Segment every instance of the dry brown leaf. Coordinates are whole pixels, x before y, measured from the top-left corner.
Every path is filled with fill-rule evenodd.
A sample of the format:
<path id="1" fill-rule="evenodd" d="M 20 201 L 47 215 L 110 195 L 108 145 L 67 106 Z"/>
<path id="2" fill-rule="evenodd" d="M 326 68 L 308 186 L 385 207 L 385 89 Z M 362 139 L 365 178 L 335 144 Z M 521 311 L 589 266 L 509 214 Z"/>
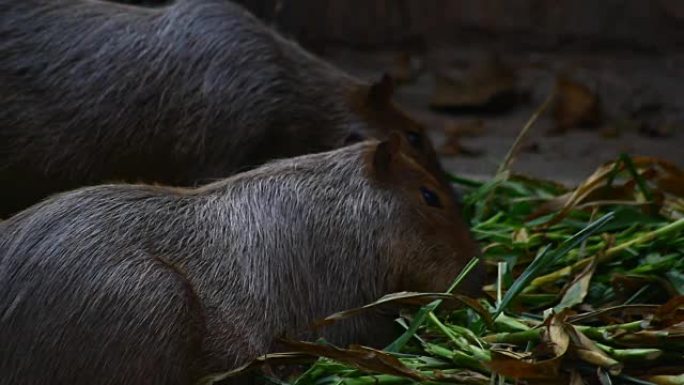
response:
<path id="1" fill-rule="evenodd" d="M 554 108 L 554 116 L 556 123 L 556 130 L 563 131 L 580 126 L 591 126 L 600 124 L 601 120 L 601 110 L 599 97 L 586 86 L 559 74 L 556 80 L 556 89 L 557 95 Z"/>
<path id="2" fill-rule="evenodd" d="M 462 146 L 459 138 L 454 136 L 450 136 L 446 138 L 444 143 L 438 148 L 437 153 L 442 156 L 452 157 L 462 154 Z"/>
<path id="3" fill-rule="evenodd" d="M 660 306 L 654 313 L 654 319 L 650 322 L 657 322 L 659 325 L 668 326 L 684 322 L 684 296 L 678 296 L 671 299 L 666 303 Z"/>
<path id="4" fill-rule="evenodd" d="M 535 355 L 529 357 L 501 350 L 492 349 L 492 360 L 488 365 L 492 371 L 503 376 L 520 379 L 549 379 L 558 377 L 560 368 L 564 357 L 569 347 L 570 338 L 565 330 L 564 319 L 567 313 L 563 312 L 552 315 L 545 323 L 545 329 L 542 337 L 542 341 L 538 347 Z M 549 355 L 552 357 L 544 358 Z"/>
<path id="5" fill-rule="evenodd" d="M 435 74 L 435 86 L 430 103 L 431 108 L 444 109 L 459 109 L 504 108 L 509 108 L 517 97 L 516 86 L 515 88 L 516 78 L 514 71 L 503 63 L 496 55 L 490 55 L 480 62 L 475 64 L 458 76 L 443 73 Z"/>
<path id="6" fill-rule="evenodd" d="M 388 294 L 373 302 L 363 306 L 342 311 L 332 314 L 314 323 L 314 327 L 317 328 L 330 325 L 342 319 L 348 318 L 380 306 L 391 304 L 423 305 L 438 299 L 452 299 L 454 295 L 441 293 L 428 293 L 406 292 L 393 293 Z"/>
<path id="7" fill-rule="evenodd" d="M 609 371 L 612 375 L 617 375 L 622 371 L 623 365 L 618 361 L 609 356 L 602 350 L 596 346 L 594 342 L 570 324 L 564 324 L 565 330 L 571 339 L 571 351 L 580 359 L 591 364 L 604 368 Z"/>
<path id="8" fill-rule="evenodd" d="M 576 305 L 582 303 L 588 292 L 590 283 L 597 265 L 597 259 L 593 258 L 591 263 L 585 267 L 583 271 L 579 273 L 563 292 L 561 302 L 553 309 L 556 311 L 560 311 L 566 308 L 571 308 Z"/>
<path id="9" fill-rule="evenodd" d="M 518 379 L 552 379 L 558 376 L 562 357 L 556 357 L 550 360 L 536 361 L 524 361 L 501 352 L 497 350 L 491 350 L 492 361 L 488 365 L 491 370 L 503 376 Z"/>
<path id="10" fill-rule="evenodd" d="M 464 146 L 461 142 L 459 138 L 455 137 L 447 137 L 445 141 L 438 149 L 438 153 L 443 156 L 455 156 L 462 155 L 472 157 L 482 156 L 483 151 L 479 149 L 475 149 Z"/>
<path id="11" fill-rule="evenodd" d="M 528 217 L 528 221 L 553 212 L 558 212 L 546 225 L 552 225 L 563 219 L 568 213 L 579 206 L 599 202 L 610 203 L 631 201 L 642 206 L 647 202 L 636 202 L 636 185 L 633 180 L 629 180 L 623 184 L 615 184 L 607 186 L 608 179 L 613 173 L 618 162 L 618 171 L 622 171 L 626 168 L 621 161 L 605 163 L 601 166 L 574 190 L 549 200 L 543 204 Z M 634 165 L 640 171 L 640 175 L 646 180 L 656 184 L 651 189 L 656 205 L 660 206 L 664 200 L 663 192 L 675 195 L 684 193 L 684 172 L 672 163 L 655 158 L 638 156 L 631 158 Z"/>
<path id="12" fill-rule="evenodd" d="M 290 347 L 298 351 L 313 355 L 320 357 L 325 357 L 354 367 L 361 370 L 393 375 L 412 379 L 418 381 L 426 381 L 428 378 L 418 372 L 407 367 L 397 358 L 379 350 L 359 345 L 352 345 L 347 349 L 340 348 L 330 345 L 324 345 L 308 342 L 286 340 L 282 340 L 283 345 Z"/>
<path id="13" fill-rule="evenodd" d="M 659 189 L 679 197 L 684 197 L 684 175 L 666 174 L 656 179 L 656 183 Z"/>
<path id="14" fill-rule="evenodd" d="M 529 216 L 529 219 L 533 219 L 551 212 L 557 211 L 558 212 L 548 224 L 553 224 L 565 217 L 573 208 L 591 194 L 591 192 L 606 182 L 608 176 L 613 172 L 614 166 L 614 162 L 610 162 L 600 167 L 573 191 L 562 195 L 551 200 L 547 204 L 543 205 L 537 210 Z"/>
<path id="15" fill-rule="evenodd" d="M 340 320 L 351 317 L 377 307 L 390 304 L 423 305 L 435 300 L 442 300 L 451 301 L 463 304 L 471 308 L 484 318 L 488 325 L 492 325 L 493 321 L 489 312 L 477 301 L 466 296 L 458 294 L 432 293 L 402 292 L 387 294 L 374 302 L 357 308 L 350 309 L 335 313 L 315 322 L 313 328 L 318 328 L 330 325 Z"/>
<path id="16" fill-rule="evenodd" d="M 257 368 L 258 368 L 268 365 L 287 365 L 307 363 L 314 361 L 318 358 L 309 354 L 298 352 L 283 352 L 281 353 L 272 353 L 257 357 L 254 360 L 232 370 L 224 372 L 211 374 L 204 377 L 197 381 L 195 385 L 208 385 L 225 380 L 225 379 L 239 376 Z"/>
<path id="17" fill-rule="evenodd" d="M 443 131 L 445 135 L 452 136 L 454 135 L 458 137 L 471 136 L 482 136 L 485 132 L 485 127 L 484 120 L 480 119 L 476 119 L 472 120 L 469 120 L 465 122 L 461 122 L 450 120 L 445 123 L 443 127 Z"/>

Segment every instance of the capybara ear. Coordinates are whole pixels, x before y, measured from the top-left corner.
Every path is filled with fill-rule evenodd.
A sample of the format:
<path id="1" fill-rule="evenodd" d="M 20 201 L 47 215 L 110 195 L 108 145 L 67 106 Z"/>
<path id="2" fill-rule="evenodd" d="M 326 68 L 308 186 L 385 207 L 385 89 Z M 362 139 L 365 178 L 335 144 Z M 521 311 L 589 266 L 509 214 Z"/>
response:
<path id="1" fill-rule="evenodd" d="M 368 95 L 368 103 L 376 107 L 383 107 L 388 105 L 394 93 L 395 86 L 394 81 L 391 76 L 385 73 L 380 80 L 372 84 L 369 90 Z"/>
<path id="2" fill-rule="evenodd" d="M 373 171 L 377 179 L 384 181 L 388 180 L 392 173 L 394 163 L 395 165 L 400 154 L 401 148 L 401 138 L 399 134 L 393 131 L 386 140 L 379 143 L 376 147 L 373 157 Z"/>

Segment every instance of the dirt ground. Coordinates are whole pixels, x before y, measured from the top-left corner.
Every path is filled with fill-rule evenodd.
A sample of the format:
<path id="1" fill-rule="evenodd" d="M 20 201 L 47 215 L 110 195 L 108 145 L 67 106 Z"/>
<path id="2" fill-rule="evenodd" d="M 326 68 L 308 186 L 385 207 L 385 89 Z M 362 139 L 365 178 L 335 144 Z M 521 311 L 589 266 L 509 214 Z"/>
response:
<path id="1" fill-rule="evenodd" d="M 523 53 L 501 54 L 500 59 L 515 73 L 515 87 L 518 92 L 527 94 L 527 98 L 517 98 L 510 110 L 497 113 L 452 113 L 436 112 L 428 106 L 435 87 L 435 73 L 448 73 L 457 65 L 464 63 L 476 63 L 484 56 L 482 50 L 458 50 L 443 48 L 425 54 L 412 56 L 417 75 L 414 79 L 398 87 L 397 100 L 405 109 L 429 127 L 437 148 L 446 140 L 442 129 L 447 126 L 471 125 L 480 118 L 482 122 L 481 132 L 473 136 L 462 136 L 459 140 L 466 154 L 442 157 L 446 170 L 462 175 L 481 178 L 493 175 L 523 125 L 551 92 L 559 73 L 566 74 L 587 87 L 598 96 L 603 118 L 601 123 L 591 128 L 571 128 L 562 133 L 552 132 L 556 124 L 551 108 L 540 118 L 532 129 L 514 165 L 514 171 L 532 176 L 552 179 L 570 184 L 577 183 L 589 175 L 601 163 L 614 159 L 621 153 L 661 157 L 684 167 L 684 54 L 661 54 L 628 52 L 568 53 Z M 394 67 L 399 54 L 395 52 L 372 53 L 338 49 L 326 52 L 326 59 L 359 76 L 370 79 Z"/>

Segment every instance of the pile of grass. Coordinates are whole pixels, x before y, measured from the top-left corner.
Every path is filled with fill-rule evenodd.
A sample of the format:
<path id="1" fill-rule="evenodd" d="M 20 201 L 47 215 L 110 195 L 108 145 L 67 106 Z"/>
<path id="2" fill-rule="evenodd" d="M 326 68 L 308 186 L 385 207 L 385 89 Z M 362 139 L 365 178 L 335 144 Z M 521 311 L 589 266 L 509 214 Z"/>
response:
<path id="1" fill-rule="evenodd" d="M 392 302 L 427 302 L 416 312 L 404 315 L 396 321 L 405 328 L 405 333 L 382 351 L 360 346 L 343 348 L 321 343 L 288 342 L 296 352 L 265 356 L 237 372 L 267 363 L 279 363 L 313 355 L 320 358 L 304 372 L 286 381 L 264 375 L 269 382 L 298 385 L 359 385 L 429 383 L 488 384 L 684 384 L 684 172 L 671 163 L 653 158 L 624 156 L 600 167 L 586 181 L 571 189 L 552 182 L 512 175 L 508 171 L 513 151 L 493 180 L 485 182 L 453 177 L 453 182 L 465 190 L 464 211 L 482 248 L 492 283 L 485 288 L 488 298 L 477 299 L 445 294 L 399 293 L 387 296 L 368 306 L 332 315 L 327 322 L 351 316 L 368 308 Z M 461 301 L 461 311 L 441 311 L 440 305 L 443 300 Z M 453 290 L 478 260 L 473 260 L 454 281 Z M 223 379 L 226 374 L 206 380 Z"/>

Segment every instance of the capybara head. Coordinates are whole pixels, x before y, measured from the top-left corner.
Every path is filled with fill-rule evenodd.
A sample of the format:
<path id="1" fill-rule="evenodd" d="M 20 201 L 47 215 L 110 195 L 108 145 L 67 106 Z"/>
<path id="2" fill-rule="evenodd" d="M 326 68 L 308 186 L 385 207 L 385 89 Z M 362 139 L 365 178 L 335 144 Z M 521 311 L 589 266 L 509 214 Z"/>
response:
<path id="1" fill-rule="evenodd" d="M 432 291 L 444 291 L 469 260 L 480 255 L 478 246 L 472 238 L 452 192 L 439 178 L 429 171 L 415 157 L 415 143 L 398 134 L 391 134 L 388 140 L 380 143 L 367 161 L 371 178 L 381 187 L 389 188 L 402 204 L 402 208 L 394 212 L 396 223 L 401 223 L 401 233 L 393 238 L 390 247 L 392 251 L 393 265 L 399 277 L 393 290 Z M 484 277 L 484 269 L 481 262 L 458 290 L 470 293 L 480 292 Z"/>
<path id="2" fill-rule="evenodd" d="M 371 84 L 357 87 L 352 93 L 352 104 L 357 113 L 366 120 L 368 136 L 382 140 L 387 139 L 391 133 L 398 133 L 403 136 L 408 144 L 402 151 L 414 158 L 417 162 L 441 181 L 444 185 L 448 186 L 444 173 L 433 146 L 424 126 L 405 113 L 393 100 L 395 85 L 393 79 L 385 73 L 381 79 Z M 361 135 L 352 134 L 349 139 L 360 139 Z"/>

